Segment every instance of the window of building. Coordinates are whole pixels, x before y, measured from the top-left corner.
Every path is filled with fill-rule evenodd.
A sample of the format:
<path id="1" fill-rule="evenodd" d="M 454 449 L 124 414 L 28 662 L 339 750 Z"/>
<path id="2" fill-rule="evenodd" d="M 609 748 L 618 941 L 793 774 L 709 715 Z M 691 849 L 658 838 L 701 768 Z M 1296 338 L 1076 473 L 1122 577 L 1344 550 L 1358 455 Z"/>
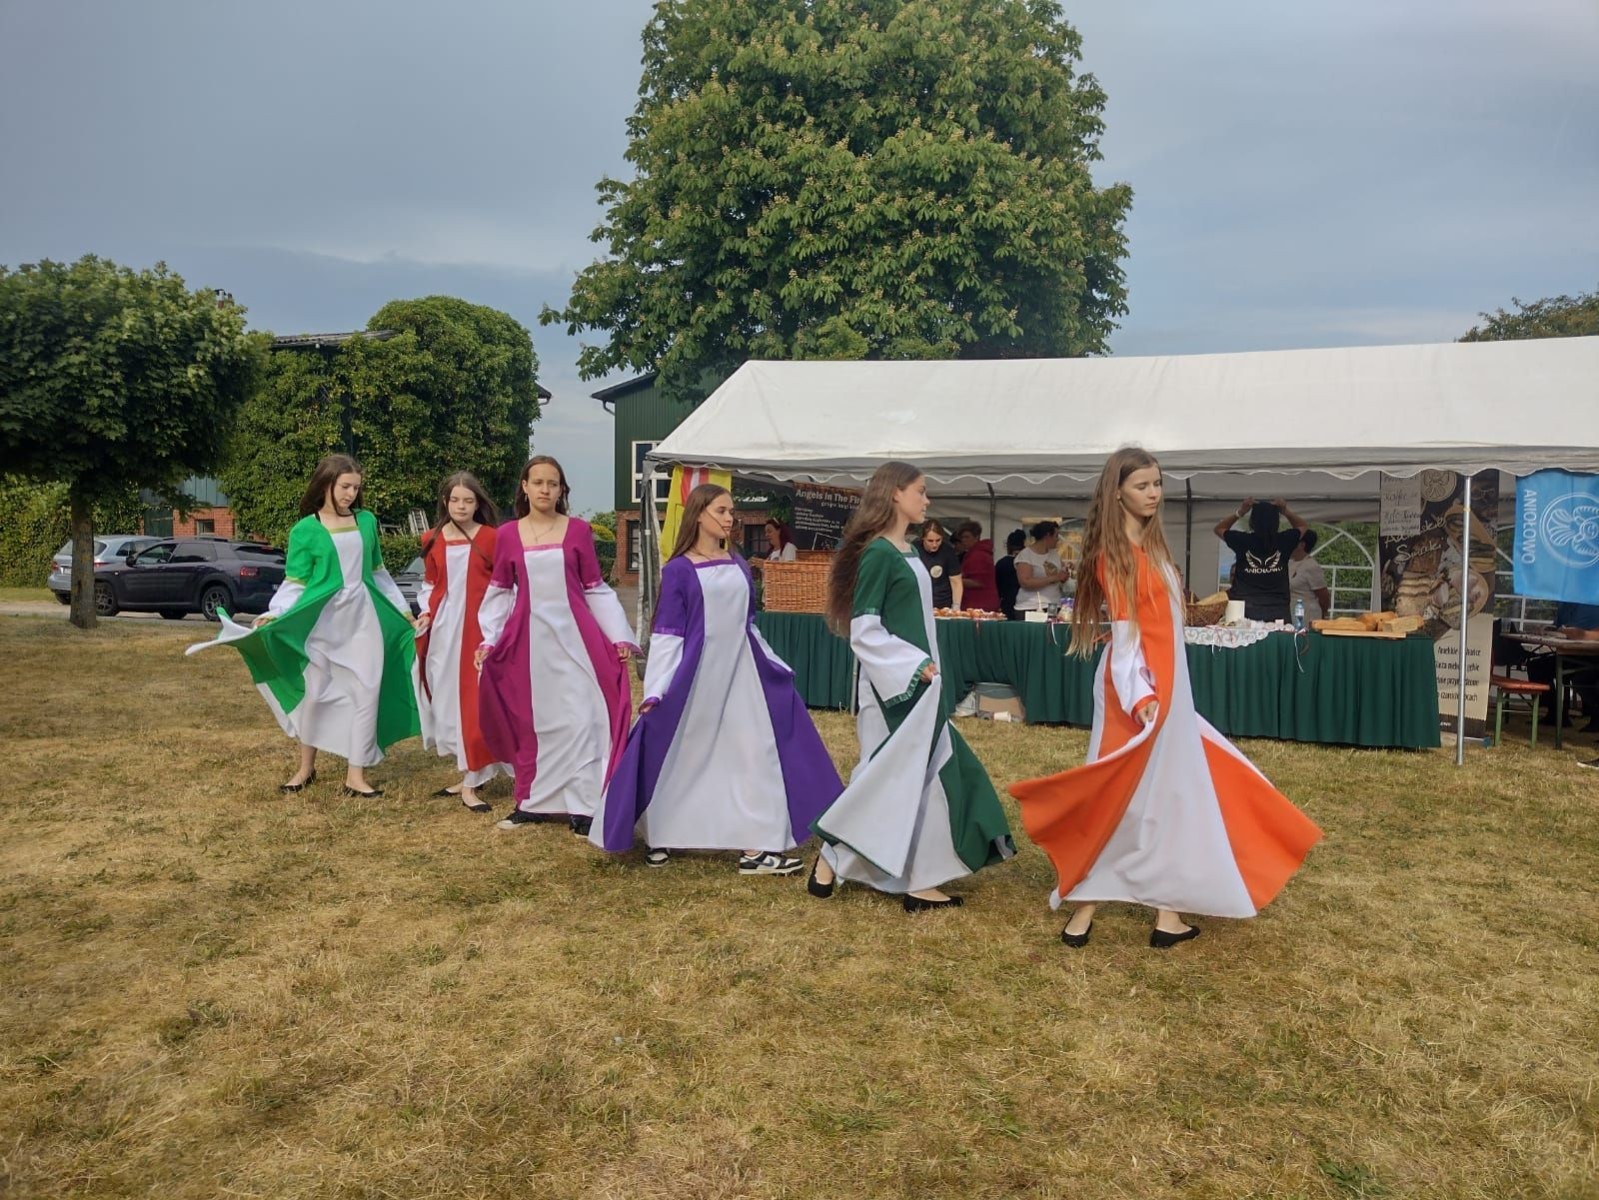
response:
<path id="1" fill-rule="evenodd" d="M 656 441 L 634 441 L 630 443 L 632 455 L 632 482 L 631 493 L 632 503 L 642 504 L 643 484 L 646 468 L 644 458 L 656 445 Z M 670 495 L 671 479 L 669 470 L 657 477 L 655 489 L 655 498 L 657 505 L 664 505 Z"/>
<path id="2" fill-rule="evenodd" d="M 627 550 L 626 568 L 628 572 L 636 574 L 640 571 L 641 553 L 641 522 L 633 520 L 624 521 Z"/>
<path id="3" fill-rule="evenodd" d="M 746 524 L 743 529 L 743 554 L 747 559 L 764 558 L 771 551 L 771 545 L 767 536 L 765 522 L 758 524 Z"/>
<path id="4" fill-rule="evenodd" d="M 195 533 L 198 535 L 208 535 L 215 534 L 216 530 L 215 518 L 197 518 L 195 521 Z"/>

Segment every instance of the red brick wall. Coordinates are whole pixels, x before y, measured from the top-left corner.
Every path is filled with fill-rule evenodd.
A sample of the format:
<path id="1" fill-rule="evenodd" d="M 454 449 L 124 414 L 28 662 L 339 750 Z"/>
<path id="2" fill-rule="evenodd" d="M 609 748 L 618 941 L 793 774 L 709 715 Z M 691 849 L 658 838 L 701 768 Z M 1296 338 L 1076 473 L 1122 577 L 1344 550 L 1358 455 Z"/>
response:
<path id="1" fill-rule="evenodd" d="M 640 520 L 639 509 L 618 511 L 617 516 L 617 526 L 618 546 L 616 564 L 613 574 L 614 581 L 621 586 L 637 586 L 639 582 L 638 572 L 627 570 L 627 542 L 629 525 Z M 763 527 L 768 514 L 766 510 L 742 509 L 737 515 L 745 528 L 759 529 Z M 735 536 L 740 538 L 739 547 L 742 551 L 742 534 L 735 528 Z"/>
<path id="2" fill-rule="evenodd" d="M 203 508 L 195 510 L 186 521 L 175 511 L 173 515 L 173 536 L 178 538 L 195 536 L 201 532 L 197 527 L 198 521 L 209 519 L 214 523 L 214 527 L 205 532 L 230 539 L 235 536 L 235 520 L 232 511 L 227 508 Z"/>

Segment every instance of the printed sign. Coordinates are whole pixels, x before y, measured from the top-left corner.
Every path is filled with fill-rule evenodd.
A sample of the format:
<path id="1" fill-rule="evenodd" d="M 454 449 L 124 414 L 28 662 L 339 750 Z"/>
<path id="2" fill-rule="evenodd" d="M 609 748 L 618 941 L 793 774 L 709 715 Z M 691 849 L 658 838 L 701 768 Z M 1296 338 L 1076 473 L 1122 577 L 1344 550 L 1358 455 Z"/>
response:
<path id="1" fill-rule="evenodd" d="M 832 550 L 838 545 L 845 525 L 859 504 L 861 494 L 858 490 L 803 483 L 795 483 L 792 522 L 797 548 L 805 550 Z"/>
<path id="2" fill-rule="evenodd" d="M 1513 553 L 1515 590 L 1521 596 L 1585 604 L 1599 603 L 1599 476 L 1582 476 L 1551 469 L 1518 480 Z"/>

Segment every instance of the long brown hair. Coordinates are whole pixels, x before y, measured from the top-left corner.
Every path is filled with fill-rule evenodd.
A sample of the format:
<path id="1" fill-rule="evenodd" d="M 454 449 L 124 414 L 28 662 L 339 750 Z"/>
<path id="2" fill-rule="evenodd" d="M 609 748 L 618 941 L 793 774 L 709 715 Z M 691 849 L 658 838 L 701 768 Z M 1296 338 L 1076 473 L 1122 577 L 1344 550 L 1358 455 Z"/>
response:
<path id="1" fill-rule="evenodd" d="M 848 637 L 860 559 L 867 545 L 896 524 L 895 492 L 914 484 L 924 473 L 912 464 L 890 460 L 877 468 L 867 485 L 858 506 L 845 526 L 838 549 L 833 556 L 827 580 L 826 615 L 829 626 L 841 637 Z"/>
<path id="2" fill-rule="evenodd" d="M 321 459 L 316 466 L 300 503 L 300 516 L 306 516 L 318 513 L 326 503 L 331 489 L 341 475 L 352 473 L 363 476 L 363 485 L 358 491 L 351 509 L 361 507 L 364 491 L 364 473 L 355 459 L 347 454 L 332 454 Z"/>
<path id="3" fill-rule="evenodd" d="M 709 506 L 723 495 L 731 495 L 728 489 L 716 484 L 707 483 L 696 486 L 686 499 L 678 530 L 677 538 L 667 561 L 689 553 L 697 543 L 700 518 Z"/>
<path id="4" fill-rule="evenodd" d="M 1102 606 L 1110 616 L 1125 606 L 1128 621 L 1137 629 L 1137 562 L 1133 545 L 1126 532 L 1126 516 L 1119 500 L 1119 489 L 1133 472 L 1160 465 L 1156 459 L 1141 448 L 1128 445 L 1111 454 L 1098 481 L 1085 525 L 1082 552 L 1071 630 L 1070 654 L 1085 658 L 1092 656 L 1099 636 Z M 1146 524 L 1142 546 L 1155 568 L 1165 590 L 1166 569 L 1173 561 L 1164 537 L 1160 508 Z"/>
<path id="5" fill-rule="evenodd" d="M 535 455 L 526 462 L 519 475 L 517 489 L 513 507 L 517 518 L 529 516 L 531 505 L 523 486 L 532 468 L 538 465 L 551 465 L 557 470 L 560 483 L 560 494 L 556 506 L 556 512 L 562 515 L 567 515 L 569 510 L 568 501 L 570 490 L 563 468 L 555 458 L 545 455 Z"/>
<path id="6" fill-rule="evenodd" d="M 421 539 L 421 548 L 424 554 L 430 549 L 433 539 L 439 537 L 445 525 L 455 523 L 449 512 L 449 503 L 454 490 L 459 486 L 473 493 L 475 500 L 473 519 L 480 525 L 492 527 L 497 524 L 498 513 L 496 507 L 477 478 L 471 472 L 459 471 L 448 476 L 441 485 L 438 500 L 436 520 L 429 533 Z M 481 549 L 476 539 L 471 539 L 471 544 L 487 559 L 487 552 Z"/>

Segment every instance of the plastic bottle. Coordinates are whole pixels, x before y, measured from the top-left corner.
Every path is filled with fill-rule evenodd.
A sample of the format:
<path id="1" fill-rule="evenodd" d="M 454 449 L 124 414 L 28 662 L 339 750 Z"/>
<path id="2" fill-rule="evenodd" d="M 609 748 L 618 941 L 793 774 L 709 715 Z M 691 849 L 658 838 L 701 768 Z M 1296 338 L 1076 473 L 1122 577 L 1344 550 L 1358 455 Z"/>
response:
<path id="1" fill-rule="evenodd" d="M 1293 612 L 1293 626 L 1297 632 L 1304 632 L 1306 627 L 1305 614 L 1305 605 L 1303 599 L 1300 598 L 1295 600 Z"/>

